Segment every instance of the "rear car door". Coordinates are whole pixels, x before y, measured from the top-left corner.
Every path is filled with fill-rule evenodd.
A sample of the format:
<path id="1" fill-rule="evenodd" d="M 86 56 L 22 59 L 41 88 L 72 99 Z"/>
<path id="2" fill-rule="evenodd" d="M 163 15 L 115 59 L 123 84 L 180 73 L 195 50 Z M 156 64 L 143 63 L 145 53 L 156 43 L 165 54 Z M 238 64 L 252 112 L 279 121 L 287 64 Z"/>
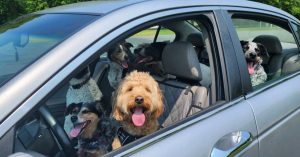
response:
<path id="1" fill-rule="evenodd" d="M 237 33 L 233 36 L 239 37 L 239 40 L 257 41 L 259 37 L 261 42 L 270 43 L 274 44 L 265 45 L 269 52 L 270 58 L 264 58 L 263 65 L 268 75 L 267 81 L 253 88 L 251 92 L 247 92 L 246 100 L 251 106 L 253 110 L 257 125 L 259 146 L 259 156 L 270 156 L 274 157 L 287 156 L 299 156 L 300 137 L 299 133 L 300 127 L 300 99 L 299 94 L 300 90 L 299 81 L 300 81 L 298 56 L 299 54 L 298 42 L 289 22 L 294 20 L 271 13 L 264 13 L 251 10 L 246 10 L 246 8 L 244 13 L 240 8 L 238 12 L 232 11 L 230 14 Z M 278 39 L 280 42 L 274 42 L 270 39 Z M 237 53 L 243 53 L 241 48 Z M 245 66 L 245 71 L 248 71 Z"/>

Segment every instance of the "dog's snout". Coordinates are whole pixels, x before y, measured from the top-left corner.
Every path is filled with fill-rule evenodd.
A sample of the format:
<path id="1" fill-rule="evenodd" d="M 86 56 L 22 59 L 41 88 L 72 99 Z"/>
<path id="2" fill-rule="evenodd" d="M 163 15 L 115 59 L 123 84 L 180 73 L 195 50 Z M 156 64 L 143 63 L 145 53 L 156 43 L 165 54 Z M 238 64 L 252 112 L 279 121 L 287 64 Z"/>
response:
<path id="1" fill-rule="evenodd" d="M 142 104 L 144 100 L 142 96 L 138 96 L 135 98 L 135 102 L 138 104 Z"/>
<path id="2" fill-rule="evenodd" d="M 250 53 L 250 57 L 253 58 L 257 57 L 256 56 L 256 54 L 254 53 Z"/>
<path id="3" fill-rule="evenodd" d="M 73 116 L 72 115 L 71 120 L 74 124 L 77 120 L 78 119 L 77 116 Z"/>

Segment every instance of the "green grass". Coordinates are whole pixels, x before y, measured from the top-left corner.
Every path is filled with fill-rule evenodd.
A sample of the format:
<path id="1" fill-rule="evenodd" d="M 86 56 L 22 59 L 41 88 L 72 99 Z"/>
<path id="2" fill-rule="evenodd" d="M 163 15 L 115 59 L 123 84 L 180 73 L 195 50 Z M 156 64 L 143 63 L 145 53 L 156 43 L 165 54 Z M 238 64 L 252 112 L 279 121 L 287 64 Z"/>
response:
<path id="1" fill-rule="evenodd" d="M 148 29 L 144 30 L 133 35 L 132 37 L 136 37 L 149 36 L 155 36 L 155 34 L 157 30 L 155 29 Z M 159 33 L 159 35 L 172 35 L 175 33 L 171 31 L 166 29 L 161 29 Z"/>

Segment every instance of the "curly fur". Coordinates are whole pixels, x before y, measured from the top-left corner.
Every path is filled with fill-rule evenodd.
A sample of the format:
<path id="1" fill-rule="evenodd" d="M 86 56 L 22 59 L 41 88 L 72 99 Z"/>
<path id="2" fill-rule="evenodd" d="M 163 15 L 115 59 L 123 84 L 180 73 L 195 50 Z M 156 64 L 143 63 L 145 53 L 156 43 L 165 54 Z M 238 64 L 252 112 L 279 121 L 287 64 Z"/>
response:
<path id="1" fill-rule="evenodd" d="M 113 116 L 116 120 L 120 122 L 122 128 L 127 132 L 132 135 L 137 136 L 144 136 L 154 132 L 158 129 L 158 122 L 157 120 L 162 113 L 164 109 L 163 101 L 162 98 L 162 94 L 157 82 L 148 74 L 150 73 L 133 71 L 126 76 L 122 81 L 119 86 L 115 94 L 113 102 Z M 135 126 L 132 121 L 132 116 L 133 114 L 131 110 L 136 107 L 135 98 L 139 96 L 144 99 L 142 106 L 144 108 L 144 112 L 146 119 L 144 126 Z"/>

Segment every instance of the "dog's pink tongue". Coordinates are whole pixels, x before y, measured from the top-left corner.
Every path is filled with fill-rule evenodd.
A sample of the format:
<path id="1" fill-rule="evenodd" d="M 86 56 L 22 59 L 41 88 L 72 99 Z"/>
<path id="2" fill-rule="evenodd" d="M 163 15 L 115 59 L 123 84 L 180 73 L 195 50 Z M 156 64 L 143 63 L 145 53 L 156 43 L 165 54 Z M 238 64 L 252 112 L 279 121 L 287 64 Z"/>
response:
<path id="1" fill-rule="evenodd" d="M 73 138 L 77 137 L 80 133 L 82 129 L 83 125 L 78 125 L 74 127 L 70 132 L 70 136 Z"/>
<path id="2" fill-rule="evenodd" d="M 250 75 L 253 75 L 254 73 L 254 68 L 253 63 L 247 63 L 248 71 Z"/>
<path id="3" fill-rule="evenodd" d="M 132 116 L 132 121 L 135 126 L 143 126 L 145 122 L 145 118 L 146 120 L 144 113 L 143 114 L 143 109 L 140 107 L 136 107 L 134 110 L 134 112 Z"/>
<path id="4" fill-rule="evenodd" d="M 122 67 L 126 69 L 127 67 L 128 69 L 128 66 L 127 61 L 122 61 L 121 66 L 122 64 Z"/>

